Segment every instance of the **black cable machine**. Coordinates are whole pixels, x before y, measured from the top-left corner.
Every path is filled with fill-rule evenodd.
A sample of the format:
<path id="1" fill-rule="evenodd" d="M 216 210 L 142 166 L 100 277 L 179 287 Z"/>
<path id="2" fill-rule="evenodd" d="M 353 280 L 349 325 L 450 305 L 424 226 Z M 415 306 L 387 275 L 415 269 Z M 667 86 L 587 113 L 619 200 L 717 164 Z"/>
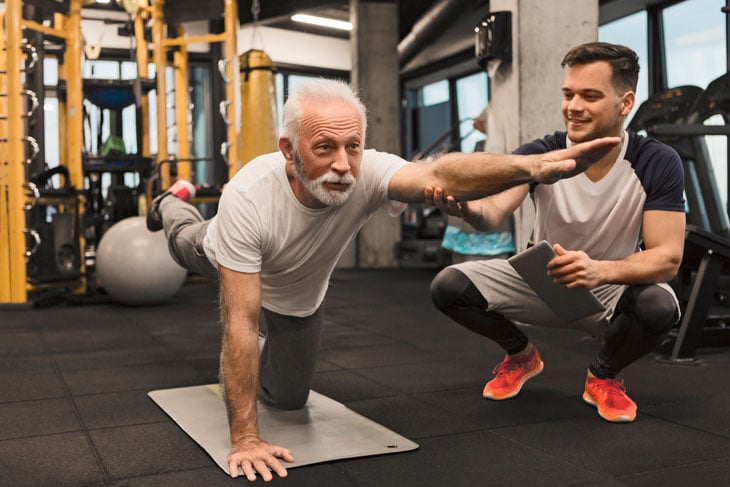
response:
<path id="1" fill-rule="evenodd" d="M 675 148 L 681 156 L 685 172 L 685 190 L 688 208 L 684 257 L 677 280 L 678 294 L 683 306 L 683 317 L 678 328 L 672 331 L 664 348 L 668 355 L 663 360 L 672 363 L 694 363 L 696 349 L 700 346 L 730 345 L 730 313 L 728 293 L 724 288 L 730 287 L 721 278 L 721 274 L 730 274 L 730 224 L 728 220 L 728 208 L 723 206 L 706 142 L 705 136 L 730 136 L 730 72 L 709 83 L 705 90 L 692 86 L 678 87 L 656 95 L 642 104 L 629 125 L 630 130 L 645 130 L 647 134 Z M 707 120 L 716 116 L 721 116 L 724 125 L 706 125 Z"/>

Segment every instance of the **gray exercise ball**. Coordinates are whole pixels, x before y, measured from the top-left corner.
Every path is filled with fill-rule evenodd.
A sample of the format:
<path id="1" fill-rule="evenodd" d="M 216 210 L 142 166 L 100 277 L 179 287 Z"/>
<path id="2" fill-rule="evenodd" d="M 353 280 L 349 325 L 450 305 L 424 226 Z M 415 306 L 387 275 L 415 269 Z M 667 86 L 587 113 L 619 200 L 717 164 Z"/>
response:
<path id="1" fill-rule="evenodd" d="M 96 266 L 101 286 L 114 298 L 122 303 L 130 305 L 141 305 L 156 304 L 169 299 L 177 293 L 184 283 L 187 271 L 173 260 L 168 251 L 167 242 L 163 231 L 151 232 L 146 227 L 145 217 L 137 216 L 127 218 L 115 224 L 104 233 L 97 249 Z"/>

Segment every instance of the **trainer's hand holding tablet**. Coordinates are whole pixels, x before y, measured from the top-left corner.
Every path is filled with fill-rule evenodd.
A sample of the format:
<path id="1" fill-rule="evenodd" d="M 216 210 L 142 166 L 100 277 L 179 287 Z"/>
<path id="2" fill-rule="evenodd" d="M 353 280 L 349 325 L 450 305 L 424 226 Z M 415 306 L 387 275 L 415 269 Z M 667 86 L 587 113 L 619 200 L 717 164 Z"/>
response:
<path id="1" fill-rule="evenodd" d="M 590 290 L 582 288 L 570 288 L 555 282 L 553 278 L 547 274 L 547 264 L 556 255 L 552 247 L 548 242 L 543 240 L 532 247 L 512 257 L 508 261 L 518 273 L 530 286 L 541 300 L 560 318 L 567 321 L 571 321 L 583 318 L 605 310 L 603 306 Z"/>

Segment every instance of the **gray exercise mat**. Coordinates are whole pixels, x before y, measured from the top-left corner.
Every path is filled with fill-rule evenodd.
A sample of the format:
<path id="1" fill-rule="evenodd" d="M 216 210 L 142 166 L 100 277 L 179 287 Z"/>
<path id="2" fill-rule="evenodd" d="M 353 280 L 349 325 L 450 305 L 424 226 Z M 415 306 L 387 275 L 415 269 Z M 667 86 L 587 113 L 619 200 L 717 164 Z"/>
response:
<path id="1" fill-rule="evenodd" d="M 419 448 L 417 444 L 372 421 L 349 409 L 342 404 L 311 390 L 307 405 L 302 410 L 284 411 L 258 404 L 259 435 L 267 442 L 288 448 L 292 451 L 295 463 L 281 462 L 287 468 L 291 468 L 334 460 L 409 451 Z M 203 385 L 190 387 L 152 391 L 147 394 L 164 411 L 195 441 L 203 448 L 224 471 L 228 472 L 227 457 L 230 447 L 229 433 L 224 403 L 218 392 L 218 385 Z"/>

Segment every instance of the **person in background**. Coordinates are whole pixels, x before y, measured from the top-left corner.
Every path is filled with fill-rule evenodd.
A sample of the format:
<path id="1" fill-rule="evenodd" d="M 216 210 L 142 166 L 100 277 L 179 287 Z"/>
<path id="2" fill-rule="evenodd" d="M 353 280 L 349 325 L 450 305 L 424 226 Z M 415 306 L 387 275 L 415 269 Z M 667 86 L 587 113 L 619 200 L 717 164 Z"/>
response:
<path id="1" fill-rule="evenodd" d="M 512 218 L 508 218 L 497 227 L 493 229 L 478 229 L 458 216 L 448 215 L 447 223 L 441 245 L 451 253 L 451 262 L 455 264 L 468 261 L 495 258 L 507 258 L 515 252 L 515 245 L 513 235 L 513 225 Z M 473 127 L 488 137 L 489 104 L 487 104 L 477 117 L 472 120 Z M 476 143 L 475 151 L 483 151 L 486 140 Z"/>

